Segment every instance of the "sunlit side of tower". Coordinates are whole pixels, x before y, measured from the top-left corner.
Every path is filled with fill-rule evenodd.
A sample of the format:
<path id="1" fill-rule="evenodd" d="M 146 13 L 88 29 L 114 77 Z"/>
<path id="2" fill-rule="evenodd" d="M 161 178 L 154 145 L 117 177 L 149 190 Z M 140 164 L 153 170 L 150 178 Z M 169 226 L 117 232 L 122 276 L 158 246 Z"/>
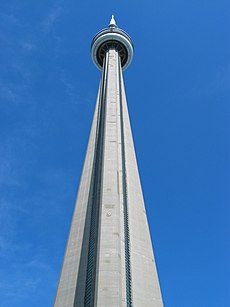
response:
<path id="1" fill-rule="evenodd" d="M 159 307 L 163 306 L 149 230 L 135 154 L 125 93 L 122 71 L 128 67 L 132 60 L 133 54 L 133 44 L 129 35 L 117 26 L 113 16 L 109 26 L 98 33 L 92 41 L 91 52 L 93 61 L 102 72 L 94 116 L 74 213 L 54 305 L 56 307 L 91 307 L 95 306 L 102 307 L 118 306 L 127 307 Z"/>

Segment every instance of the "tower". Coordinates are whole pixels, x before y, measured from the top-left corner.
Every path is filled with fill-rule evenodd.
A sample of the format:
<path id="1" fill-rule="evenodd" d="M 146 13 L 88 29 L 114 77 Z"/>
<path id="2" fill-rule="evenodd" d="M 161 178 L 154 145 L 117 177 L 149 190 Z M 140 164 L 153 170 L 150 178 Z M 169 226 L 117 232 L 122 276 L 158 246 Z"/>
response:
<path id="1" fill-rule="evenodd" d="M 119 306 L 126 307 L 159 307 L 163 306 L 152 246 L 138 171 L 129 119 L 122 72 L 131 63 L 133 55 L 133 44 L 129 34 L 117 27 L 113 15 L 109 26 L 98 33 L 92 41 L 91 50 L 92 59 L 96 66 L 102 71 L 95 111 L 76 203 L 59 282 L 54 305 L 56 307 L 111 307 Z"/>

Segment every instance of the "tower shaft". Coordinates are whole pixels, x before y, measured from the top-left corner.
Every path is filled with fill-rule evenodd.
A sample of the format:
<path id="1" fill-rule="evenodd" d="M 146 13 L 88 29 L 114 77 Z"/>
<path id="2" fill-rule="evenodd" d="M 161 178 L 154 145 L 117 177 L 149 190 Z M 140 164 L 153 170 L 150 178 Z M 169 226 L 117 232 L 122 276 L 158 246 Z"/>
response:
<path id="1" fill-rule="evenodd" d="M 163 307 L 152 247 L 136 160 L 125 94 L 120 57 L 117 51 L 111 47 L 105 54 L 101 81 L 85 160 L 74 213 L 54 305 L 56 307 L 90 306 L 107 307 L 111 306 Z"/>

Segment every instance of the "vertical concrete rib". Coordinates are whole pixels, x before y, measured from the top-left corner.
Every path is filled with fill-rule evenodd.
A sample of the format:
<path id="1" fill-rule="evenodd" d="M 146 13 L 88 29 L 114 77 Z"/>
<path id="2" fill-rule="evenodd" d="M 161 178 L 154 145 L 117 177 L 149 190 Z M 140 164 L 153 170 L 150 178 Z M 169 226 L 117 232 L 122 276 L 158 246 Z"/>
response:
<path id="1" fill-rule="evenodd" d="M 86 282 L 84 302 L 84 306 L 89 307 L 95 305 L 95 294 L 97 286 L 97 274 L 98 252 L 99 243 L 100 227 L 100 223 L 101 201 L 102 193 L 103 171 L 104 165 L 103 161 L 104 153 L 105 122 L 106 116 L 106 107 L 107 85 L 107 78 L 109 61 L 108 52 L 104 59 L 103 70 L 99 103 L 99 109 L 97 126 L 96 139 L 95 151 L 93 169 L 91 180 L 91 184 L 89 197 L 88 208 L 90 211 L 90 223 L 89 227 L 88 250 L 87 264 L 86 275 Z"/>
<path id="2" fill-rule="evenodd" d="M 55 298 L 54 307 L 63 307 L 84 306 L 85 280 L 85 270 L 86 264 L 80 262 L 81 259 L 87 259 L 88 249 L 87 251 L 88 241 L 84 240 L 87 236 L 87 212 L 92 173 L 94 158 L 96 139 L 96 133 L 98 118 L 98 112 L 101 90 L 99 89 L 96 106 L 87 149 L 81 178 L 76 202 L 71 225 L 61 272 Z M 76 292 L 81 293 L 78 297 L 77 304 L 75 305 Z M 80 274 L 82 270 L 84 274 Z"/>
<path id="3" fill-rule="evenodd" d="M 103 168 L 102 204 L 101 216 L 100 243 L 99 251 L 98 274 L 97 303 L 98 307 L 122 306 L 121 283 L 122 285 L 121 264 L 120 219 L 120 206 L 118 190 L 119 190 L 117 177 L 118 163 L 118 136 L 120 132 L 117 128 L 118 119 L 117 112 L 117 98 L 118 82 L 117 84 L 118 59 L 116 50 L 112 48 L 108 50 L 109 61 L 107 75 L 106 117 L 105 120 L 106 125 L 105 134 Z"/>
<path id="4" fill-rule="evenodd" d="M 136 307 L 140 306 L 145 307 L 162 307 L 163 305 L 156 267 L 151 241 L 148 224 L 142 191 L 136 158 L 130 123 L 124 85 L 122 73 L 120 74 L 121 80 L 121 87 L 123 118 L 125 150 L 126 174 L 127 203 L 128 211 L 130 250 L 131 279 L 132 285 L 132 304 Z"/>
<path id="5" fill-rule="evenodd" d="M 119 93 L 120 115 L 121 138 L 121 150 L 122 172 L 123 201 L 124 223 L 124 229 L 125 261 L 126 283 L 126 293 L 127 307 L 133 307 L 132 300 L 132 278 L 131 274 L 130 251 L 130 243 L 129 224 L 129 220 L 128 197 L 127 184 L 126 161 L 126 157 L 125 152 L 126 150 L 125 145 L 124 122 L 123 112 L 122 93 L 122 70 L 120 60 L 118 56 L 118 65 L 119 87 Z"/>

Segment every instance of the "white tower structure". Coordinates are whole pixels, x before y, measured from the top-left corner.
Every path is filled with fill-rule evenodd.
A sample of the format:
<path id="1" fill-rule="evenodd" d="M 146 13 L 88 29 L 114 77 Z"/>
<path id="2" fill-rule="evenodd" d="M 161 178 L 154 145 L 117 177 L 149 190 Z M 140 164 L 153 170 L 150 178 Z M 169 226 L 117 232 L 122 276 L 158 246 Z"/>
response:
<path id="1" fill-rule="evenodd" d="M 94 116 L 80 184 L 59 282 L 54 305 L 56 307 L 116 307 L 163 307 L 162 299 L 148 225 L 138 170 L 128 112 L 122 71 L 128 67 L 132 60 L 133 54 L 133 44 L 129 35 L 118 27 L 113 16 L 109 26 L 98 33 L 92 41 L 91 52 L 93 61 L 102 73 Z"/>

